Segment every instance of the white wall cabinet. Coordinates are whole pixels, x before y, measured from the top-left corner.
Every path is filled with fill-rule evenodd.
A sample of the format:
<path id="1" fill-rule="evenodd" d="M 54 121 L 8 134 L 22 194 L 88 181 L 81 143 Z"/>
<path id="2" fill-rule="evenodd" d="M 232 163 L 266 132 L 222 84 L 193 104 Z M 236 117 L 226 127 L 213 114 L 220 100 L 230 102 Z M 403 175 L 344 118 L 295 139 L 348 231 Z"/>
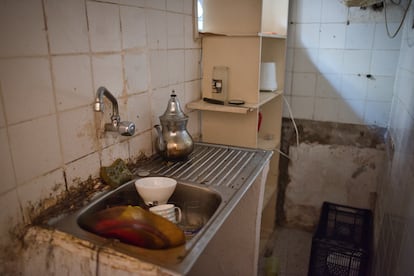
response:
<path id="1" fill-rule="evenodd" d="M 189 103 L 188 108 L 201 110 L 201 124 L 202 140 L 206 142 L 275 150 L 271 163 L 265 190 L 263 210 L 262 233 L 264 244 L 269 234 L 273 232 L 274 224 L 277 187 L 279 155 L 275 149 L 279 148 L 281 136 L 281 122 L 282 114 L 286 48 L 288 8 L 289 0 L 202 0 L 202 6 L 203 14 L 201 34 L 202 40 L 202 97 L 213 98 L 212 82 L 214 66 L 228 67 L 226 88 L 227 92 L 227 100 L 241 100 L 246 103 L 242 105 L 220 105 L 208 103 L 202 100 Z M 261 62 L 275 62 L 276 69 L 277 90 L 270 92 L 260 92 Z"/>

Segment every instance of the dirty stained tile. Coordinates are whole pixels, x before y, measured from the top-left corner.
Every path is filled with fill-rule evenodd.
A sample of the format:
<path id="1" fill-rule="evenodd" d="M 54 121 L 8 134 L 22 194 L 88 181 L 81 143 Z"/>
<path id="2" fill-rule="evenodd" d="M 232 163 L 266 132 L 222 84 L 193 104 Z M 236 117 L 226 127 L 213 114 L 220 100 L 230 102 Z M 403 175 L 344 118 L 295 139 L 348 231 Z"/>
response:
<path id="1" fill-rule="evenodd" d="M 99 171 L 100 165 L 99 154 L 96 152 L 76 160 L 66 165 L 65 171 L 68 188 L 75 187 L 80 183 L 86 180 L 90 177 L 95 178 L 99 176 Z"/>
<path id="2" fill-rule="evenodd" d="M 58 169 L 52 172 L 35 179 L 18 187 L 17 190 L 24 214 L 25 222 L 30 223 L 35 216 L 39 214 L 43 210 L 44 210 L 57 202 L 57 196 L 62 195 L 66 190 L 64 175 L 62 169 Z"/>
<path id="3" fill-rule="evenodd" d="M 18 229 L 18 225 L 22 225 L 23 221 L 22 220 L 22 215 L 18 196 L 15 188 L 6 193 L 1 196 L 0 207 L 2 211 L 2 215 L 0 217 L 0 245 L 4 245 L 9 244 L 11 239 L 17 237 L 10 237 L 14 234 L 19 234 Z M 5 257 L 4 254 L 8 252 L 5 250 L 1 250 L 0 255 L 4 261 Z M 9 226 L 13 226 L 12 230 Z M 10 207 L 13 206 L 13 208 Z"/>

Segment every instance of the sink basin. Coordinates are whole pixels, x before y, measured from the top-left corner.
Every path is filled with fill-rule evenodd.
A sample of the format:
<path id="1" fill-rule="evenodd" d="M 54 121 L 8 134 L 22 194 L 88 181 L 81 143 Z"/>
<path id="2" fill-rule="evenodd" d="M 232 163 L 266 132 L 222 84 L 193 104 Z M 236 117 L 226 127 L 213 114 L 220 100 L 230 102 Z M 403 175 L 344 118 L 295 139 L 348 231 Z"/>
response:
<path id="1" fill-rule="evenodd" d="M 182 219 L 178 226 L 182 228 L 188 240 L 198 233 L 214 214 L 222 202 L 221 197 L 218 193 L 211 189 L 204 187 L 200 187 L 192 184 L 178 183 L 174 192 L 168 202 L 174 204 L 180 208 L 182 213 Z M 145 209 L 150 208 L 144 202 L 137 192 L 134 184 L 135 180 L 129 182 L 117 189 L 107 194 L 82 210 L 78 215 L 77 222 L 82 229 L 87 230 L 86 224 L 97 212 L 110 207 L 128 205 L 139 206 Z"/>
<path id="2" fill-rule="evenodd" d="M 135 179 L 121 186 L 94 199 L 92 203 L 70 215 L 48 222 L 51 226 L 61 231 L 91 243 L 98 253 L 101 248 L 108 248 L 132 257 L 157 265 L 172 274 L 187 274 L 213 238 L 236 207 L 270 159 L 272 153 L 268 151 L 202 143 L 195 143 L 195 149 L 186 160 L 171 163 L 165 162 L 160 156 L 155 155 L 143 165 L 135 169 L 133 173 L 145 172 L 145 176 L 162 176 L 174 178 L 178 183 L 176 189 L 168 202 L 176 205 L 182 209 L 182 220 L 178 226 L 182 228 L 186 236 L 186 244 L 171 248 L 158 250 L 142 248 L 99 236 L 86 230 L 85 224 L 96 212 L 106 208 L 122 205 L 130 205 L 148 208 L 138 194 L 134 186 Z"/>

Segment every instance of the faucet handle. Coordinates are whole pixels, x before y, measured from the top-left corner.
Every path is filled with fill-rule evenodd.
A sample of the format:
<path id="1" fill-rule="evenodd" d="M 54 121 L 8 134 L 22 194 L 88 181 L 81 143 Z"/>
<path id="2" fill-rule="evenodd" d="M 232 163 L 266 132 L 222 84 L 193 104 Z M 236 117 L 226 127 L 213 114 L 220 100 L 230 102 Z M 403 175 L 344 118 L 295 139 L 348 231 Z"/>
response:
<path id="1" fill-rule="evenodd" d="M 119 123 L 118 127 L 118 131 L 121 135 L 126 136 L 132 136 L 135 132 L 135 124 L 129 121 L 123 121 Z"/>

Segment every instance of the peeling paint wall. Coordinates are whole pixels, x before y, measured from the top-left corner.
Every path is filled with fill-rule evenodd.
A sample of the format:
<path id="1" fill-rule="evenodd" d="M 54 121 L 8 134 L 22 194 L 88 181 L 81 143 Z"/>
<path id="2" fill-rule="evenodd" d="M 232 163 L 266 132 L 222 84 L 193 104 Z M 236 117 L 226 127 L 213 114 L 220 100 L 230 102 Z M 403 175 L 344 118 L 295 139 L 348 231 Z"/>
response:
<path id="1" fill-rule="evenodd" d="M 381 180 L 385 158 L 383 136 L 384 130 L 380 128 L 370 128 L 366 126 L 309 121 L 303 120 L 297 121 L 299 131 L 300 145 L 296 144 L 295 134 L 292 130 L 291 121 L 285 120 L 283 124 L 283 144 L 282 149 L 289 153 L 290 160 L 283 158 L 281 165 L 281 178 L 279 184 L 282 192 L 278 198 L 278 222 L 280 223 L 312 230 L 318 222 L 321 205 L 325 201 L 356 207 L 372 209 L 375 203 L 377 184 Z"/>

